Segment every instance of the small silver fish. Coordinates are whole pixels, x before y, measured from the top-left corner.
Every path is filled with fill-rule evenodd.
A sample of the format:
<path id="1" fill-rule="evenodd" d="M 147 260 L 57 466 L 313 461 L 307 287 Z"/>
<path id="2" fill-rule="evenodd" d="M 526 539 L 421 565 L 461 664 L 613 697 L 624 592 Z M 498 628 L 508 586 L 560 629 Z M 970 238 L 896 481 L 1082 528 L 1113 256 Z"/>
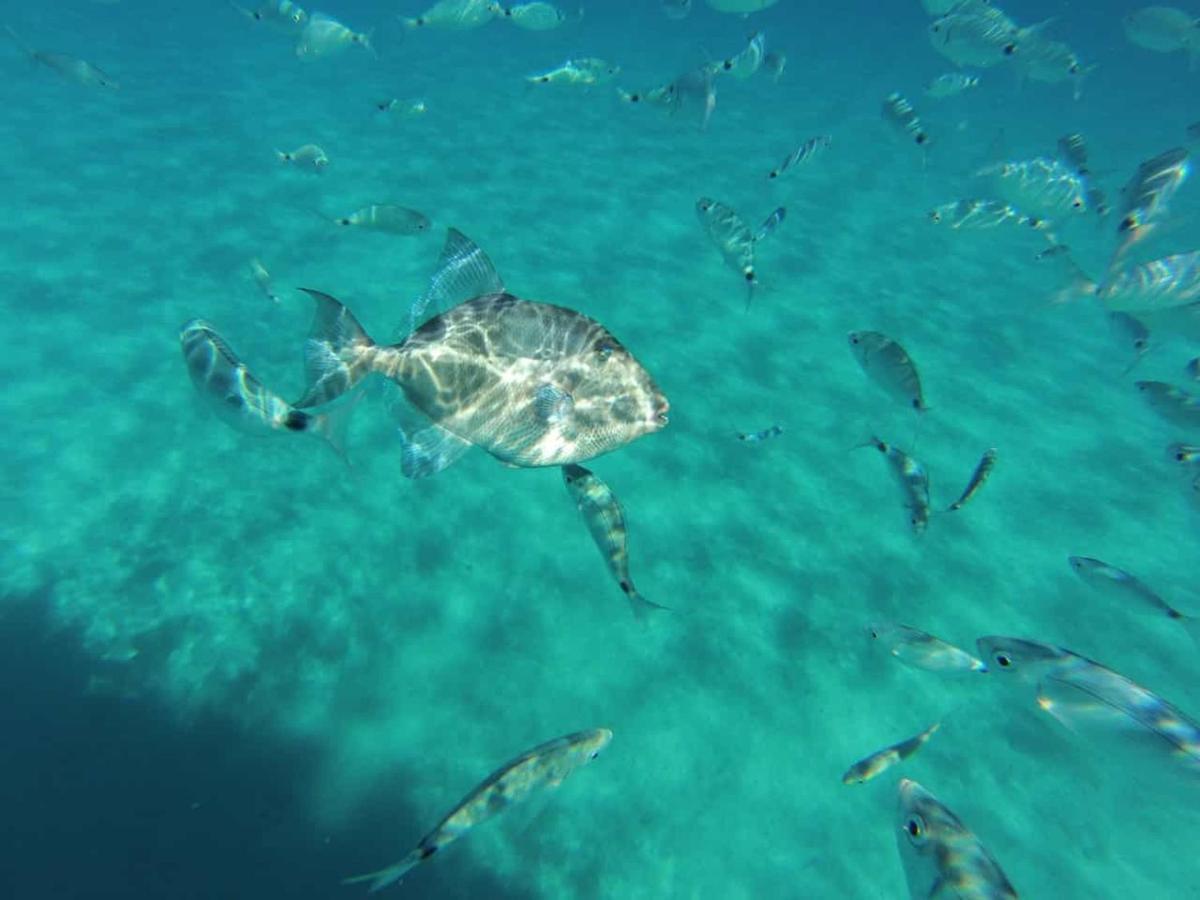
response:
<path id="1" fill-rule="evenodd" d="M 451 30 L 468 30 L 488 24 L 502 14 L 502 8 L 493 0 L 439 0 L 418 17 L 403 19 L 404 26 L 410 29 L 429 28 Z"/>
<path id="2" fill-rule="evenodd" d="M 570 17 L 554 5 L 543 0 L 535 0 L 535 2 L 522 3 L 505 8 L 499 3 L 494 4 L 498 18 L 503 18 L 515 25 L 527 30 L 540 31 L 552 30 L 566 23 Z"/>
<path id="3" fill-rule="evenodd" d="M 713 74 L 729 74 L 739 79 L 746 79 L 755 74 L 761 66 L 765 55 L 765 35 L 761 32 L 757 32 L 749 38 L 747 46 L 736 55 L 713 65 Z"/>
<path id="4" fill-rule="evenodd" d="M 987 667 L 983 662 L 965 651 L 932 635 L 906 625 L 882 623 L 870 626 L 869 631 L 870 636 L 888 648 L 888 652 L 899 661 L 911 667 L 928 671 L 946 673 L 975 672 L 987 672 Z"/>
<path id="5" fill-rule="evenodd" d="M 1200 619 L 1184 614 L 1170 605 L 1159 595 L 1140 580 L 1128 572 L 1097 559 L 1079 556 L 1069 556 L 1068 561 L 1071 568 L 1082 581 L 1118 602 L 1132 605 L 1179 622 L 1194 639 L 1200 640 Z"/>
<path id="6" fill-rule="evenodd" d="M 896 839 L 908 886 L 911 900 L 941 900 L 1017 900 L 1018 895 L 998 863 L 970 829 L 948 808 L 919 784 L 909 779 L 899 781 Z"/>
<path id="7" fill-rule="evenodd" d="M 749 433 L 737 432 L 737 438 L 741 441 L 751 443 L 761 442 L 778 436 L 783 433 L 782 426 L 774 425 L 766 429 L 756 432 Z"/>
<path id="8" fill-rule="evenodd" d="M 1063 42 L 1047 38 L 1039 33 L 1029 37 L 1021 43 L 1018 53 L 1012 58 L 1020 78 L 1052 84 L 1068 81 L 1072 83 L 1074 100 L 1078 100 L 1082 95 L 1082 84 L 1085 77 L 1096 69 L 1095 65 L 1084 65 L 1070 47 Z"/>
<path id="9" fill-rule="evenodd" d="M 1192 14 L 1173 7 L 1156 5 L 1143 8 L 1126 15 L 1122 20 L 1122 25 L 1128 39 L 1137 46 L 1156 52 L 1167 53 L 1187 51 L 1193 68 L 1200 53 L 1200 19 Z"/>
<path id="10" fill-rule="evenodd" d="M 819 135 L 808 139 L 784 159 L 782 163 L 768 174 L 768 178 L 774 179 L 780 177 L 784 172 L 809 160 L 830 147 L 832 138 L 827 135 Z"/>
<path id="11" fill-rule="evenodd" d="M 248 18 L 254 21 L 264 23 L 286 34 L 297 35 L 302 31 L 308 20 L 308 12 L 290 0 L 268 0 L 251 10 L 233 4 L 231 0 L 231 5 Z"/>
<path id="12" fill-rule="evenodd" d="M 612 731 L 603 728 L 575 733 L 538 745 L 497 769 L 460 801 L 417 845 L 403 860 L 378 871 L 345 879 L 343 883 L 350 884 L 371 881 L 370 891 L 375 892 L 399 880 L 412 869 L 477 826 L 516 803 L 522 802 L 535 793 L 558 787 L 564 779 L 596 758 L 611 743 Z"/>
<path id="13" fill-rule="evenodd" d="M 1057 146 L 1059 158 L 1084 181 L 1087 206 L 1101 216 L 1107 215 L 1109 208 L 1103 189 L 1095 182 L 1089 167 L 1089 156 L 1085 140 L 1081 134 L 1073 133 L 1059 137 Z"/>
<path id="14" fill-rule="evenodd" d="M 1039 157 L 1027 160 L 1000 163 L 982 168 L 975 174 L 989 179 L 997 195 L 1024 212 L 1042 218 L 1053 219 L 1060 216 L 1087 212 L 1087 188 L 1080 176 L 1058 160 Z"/>
<path id="15" fill-rule="evenodd" d="M 911 104 L 899 93 L 893 92 L 886 97 L 882 105 L 882 114 L 884 119 L 902 133 L 907 135 L 919 146 L 924 148 L 928 145 L 930 140 Z"/>
<path id="16" fill-rule="evenodd" d="M 643 619 L 651 612 L 667 608 L 645 599 L 636 588 L 629 573 L 627 529 L 623 510 L 619 501 L 609 487 L 589 470 L 579 465 L 571 464 L 562 468 L 564 483 L 610 571 L 628 600 L 635 618 Z"/>
<path id="17" fill-rule="evenodd" d="M 330 160 L 322 148 L 314 144 L 306 144 L 294 150 L 286 152 L 275 150 L 278 160 L 282 163 L 288 163 L 300 169 L 309 171 L 319 174 L 329 165 Z"/>
<path id="18" fill-rule="evenodd" d="M 355 404 L 347 403 L 328 413 L 314 414 L 296 408 L 267 388 L 250 372 L 225 341 L 207 321 L 193 318 L 182 326 L 179 337 L 186 367 L 196 389 L 226 423 L 245 433 L 257 435 L 296 433 L 310 434 L 326 441 L 341 458 L 345 459 L 343 443 L 347 423 Z"/>
<path id="19" fill-rule="evenodd" d="M 624 102 L 631 104 L 641 104 L 661 108 L 674 117 L 683 111 L 699 112 L 701 131 L 706 129 L 716 106 L 717 99 L 714 75 L 711 66 L 702 66 L 679 76 L 667 84 L 641 92 L 631 92 L 618 88 L 618 94 Z"/>
<path id="20" fill-rule="evenodd" d="M 263 295 L 277 305 L 282 302 L 273 289 L 271 276 L 259 259 L 255 258 L 248 265 L 248 272 Z"/>
<path id="21" fill-rule="evenodd" d="M 955 511 L 960 509 L 975 496 L 989 477 L 997 459 L 997 452 L 993 447 L 985 451 L 972 474 L 966 487 L 958 499 L 948 507 L 946 511 Z"/>
<path id="22" fill-rule="evenodd" d="M 89 62 L 65 54 L 34 49 L 25 44 L 11 27 L 5 25 L 5 30 L 17 47 L 28 56 L 33 63 L 46 67 L 66 79 L 84 87 L 95 87 L 118 90 L 119 86 L 117 81 Z"/>
<path id="23" fill-rule="evenodd" d="M 1046 231 L 1051 225 L 1046 219 L 1021 213 L 1012 205 L 999 200 L 978 198 L 963 199 L 938 206 L 928 213 L 928 218 L 935 224 L 945 224 L 955 230 L 983 230 L 993 228 L 1007 223 L 1037 231 Z"/>
<path id="24" fill-rule="evenodd" d="M 747 285 L 747 307 L 749 306 L 757 279 L 754 262 L 755 237 L 744 221 L 731 207 L 706 197 L 700 197 L 696 204 L 697 215 L 707 235 L 720 252 L 727 265 L 741 274 Z"/>
<path id="25" fill-rule="evenodd" d="M 313 13 L 301 32 L 295 51 L 296 56 L 302 60 L 309 61 L 338 55 L 357 45 L 377 56 L 370 40 L 370 34 L 355 32 L 334 18 L 321 13 Z"/>
<path id="26" fill-rule="evenodd" d="M 921 535 L 926 528 L 931 514 L 928 473 L 920 462 L 899 448 L 872 437 L 866 446 L 872 446 L 884 455 L 895 478 L 903 493 L 905 508 L 909 510 L 909 520 L 914 533 Z"/>
<path id="27" fill-rule="evenodd" d="M 1137 365 L 1150 348 L 1151 333 L 1147 326 L 1138 318 L 1128 313 L 1122 312 L 1110 312 L 1108 318 L 1110 325 L 1115 335 L 1124 343 L 1130 346 L 1135 354 L 1134 358 L 1124 370 L 1122 374 L 1127 373 Z"/>
<path id="28" fill-rule="evenodd" d="M 588 57 L 568 60 L 559 66 L 527 76 L 526 81 L 536 84 L 566 84 L 587 86 L 610 82 L 620 71 L 620 67 L 601 59 Z"/>
<path id="29" fill-rule="evenodd" d="M 1143 161 L 1121 191 L 1121 204 L 1118 210 L 1117 234 L 1123 240 L 1114 255 L 1114 261 L 1153 230 L 1167 214 L 1170 201 L 1189 173 L 1188 152 L 1185 148 L 1173 148 L 1150 159 Z"/>
<path id="30" fill-rule="evenodd" d="M 1126 677 L 1086 657 L 1064 648 L 1031 640 L 1004 636 L 985 636 L 977 640 L 977 649 L 991 664 L 992 672 L 1016 674 L 1022 681 L 1036 685 L 1038 706 L 1068 728 L 1095 731 L 1111 740 L 1143 742 L 1158 754 L 1167 753 L 1194 771 L 1200 770 L 1200 725 L 1164 699 Z"/>
<path id="31" fill-rule="evenodd" d="M 940 723 L 935 723 L 919 734 L 875 752 L 854 763 L 842 776 L 842 783 L 847 785 L 867 782 L 917 752 L 932 736 L 940 728 Z"/>
<path id="32" fill-rule="evenodd" d="M 1105 274 L 1103 281 L 1095 286 L 1095 293 L 1108 310 L 1139 314 L 1150 314 L 1190 305 L 1200 300 L 1200 251 L 1193 251 L 1129 266 L 1116 268 Z"/>
<path id="33" fill-rule="evenodd" d="M 910 356 L 900 344 L 888 336 L 876 331 L 855 331 L 848 334 L 849 348 L 867 377 L 889 394 L 919 412 L 923 412 L 928 408 L 925 404 L 920 380 L 917 368 Z"/>
<path id="34" fill-rule="evenodd" d="M 335 218 L 331 221 L 341 226 L 354 227 L 397 235 L 410 236 L 427 232 L 431 226 L 430 220 L 421 212 L 398 205 L 386 204 L 372 204 L 343 217 Z"/>
<path id="35" fill-rule="evenodd" d="M 988 7 L 982 4 L 963 4 L 933 21 L 928 28 L 929 39 L 934 49 L 957 65 L 985 68 L 1007 61 L 1016 53 L 1019 43 L 1027 37 L 1028 30 L 1019 29 L 1012 20 L 995 7 Z"/>
<path id="36" fill-rule="evenodd" d="M 1171 384 L 1159 381 L 1136 381 L 1135 385 L 1145 400 L 1156 413 L 1167 422 L 1188 429 L 1200 429 L 1200 398 Z"/>
<path id="37" fill-rule="evenodd" d="M 968 90 L 978 87 L 980 83 L 979 77 L 958 72 L 949 72 L 937 76 L 927 83 L 924 90 L 925 95 L 934 99 L 944 99 L 961 94 Z"/>
<path id="38" fill-rule="evenodd" d="M 424 115 L 427 111 L 425 100 L 410 100 L 406 101 L 395 98 L 388 99 L 374 104 L 378 112 L 390 114 L 399 118 L 409 118 Z"/>

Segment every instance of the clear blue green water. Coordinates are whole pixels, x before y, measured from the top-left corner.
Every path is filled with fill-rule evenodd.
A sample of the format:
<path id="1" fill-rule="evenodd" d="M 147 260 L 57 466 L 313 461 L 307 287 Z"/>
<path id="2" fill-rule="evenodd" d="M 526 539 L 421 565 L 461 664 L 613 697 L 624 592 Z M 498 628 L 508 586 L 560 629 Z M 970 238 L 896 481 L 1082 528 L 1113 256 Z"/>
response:
<path id="1" fill-rule="evenodd" d="M 907 895 L 893 825 L 897 775 L 918 779 L 975 830 L 1026 898 L 1200 897 L 1194 786 L 1168 759 L 1132 760 L 1118 744 L 1076 737 L 990 675 L 955 679 L 899 666 L 865 637 L 868 622 L 899 620 L 969 648 L 980 634 L 1016 634 L 1063 645 L 1105 663 L 1197 715 L 1196 647 L 1176 624 L 1098 597 L 1067 568 L 1067 554 L 1093 555 L 1133 571 L 1186 612 L 1200 612 L 1195 590 L 1197 506 L 1162 447 L 1196 437 L 1158 420 L 1131 386 L 1135 377 L 1176 381 L 1197 346 L 1166 332 L 1137 371 L 1094 303 L 1055 305 L 1037 234 L 941 231 L 926 220 L 930 207 L 978 192 L 972 177 L 1001 132 L 1008 158 L 1050 155 L 1060 134 L 1081 130 L 1110 195 L 1142 160 L 1181 142 L 1198 113 L 1186 58 L 1134 48 L 1119 27 L 1131 4 L 1008 3 L 1022 23 L 1057 16 L 1054 33 L 1098 66 L 1076 102 L 1068 85 L 1019 84 L 1001 68 L 960 99 L 926 100 L 921 85 L 952 66 L 929 47 L 921 5 L 786 1 L 747 20 L 698 7 L 676 23 L 649 0 L 586 0 L 583 20 L 540 34 L 495 23 L 476 31 L 403 33 L 395 17 L 420 5 L 330 0 L 327 12 L 372 35 L 378 51 L 300 63 L 289 40 L 213 2 L 3 3 L 1 16 L 31 45 L 88 59 L 120 81 L 120 91 L 87 90 L 3 47 L 0 252 L 6 478 L 0 532 L 4 690 L 0 785 L 10 821 L 0 854 L 2 893 L 15 898 L 357 896 L 340 878 L 398 860 L 462 795 L 505 760 L 556 735 L 604 725 L 616 735 L 606 755 L 544 799 L 491 821 L 389 890 L 409 896 L 499 898 L 893 898 Z M 509 469 L 477 449 L 433 480 L 404 480 L 392 421 L 374 393 L 356 410 L 348 441 L 352 469 L 306 438 L 254 439 L 227 428 L 197 398 L 178 353 L 178 325 L 196 315 L 212 321 L 261 380 L 289 398 L 303 391 L 300 352 L 312 311 L 301 285 L 340 296 L 376 336 L 389 336 L 427 280 L 449 225 L 484 247 L 513 293 L 574 308 L 604 322 L 653 374 L 672 402 L 669 427 L 588 464 L 622 499 L 629 522 L 632 571 L 643 594 L 674 611 L 634 622 L 553 469 Z M 1000 451 L 995 476 L 970 506 L 916 536 L 878 454 L 852 449 L 874 433 L 911 448 L 916 420 L 865 379 L 845 345 L 850 329 L 879 329 L 901 341 L 920 366 L 928 404 L 914 451 L 930 470 L 935 505 L 953 501 L 984 448 Z M 790 60 L 781 79 L 721 80 L 710 128 L 621 103 L 613 86 L 530 88 L 522 76 L 578 55 L 619 62 L 618 85 L 645 90 L 742 45 L 756 27 Z M 758 247 L 759 295 L 744 313 L 742 286 L 701 232 L 692 206 L 701 194 L 728 202 L 754 224 L 782 204 L 788 219 Z M 435 222 L 429 233 L 406 239 L 333 228 L 313 211 L 342 214 L 375 201 L 417 207 Z M 943 718 L 943 728 L 919 755 L 864 786 L 840 784 L 849 763 Z M 894 90 L 911 97 L 935 142 L 927 161 L 879 118 L 880 100 Z M 1195 185 L 1185 184 L 1150 255 L 1196 247 Z M 1104 263 L 1114 225 L 1081 218 L 1064 235 L 1089 268 Z M 803 139 L 832 134 L 830 150 L 777 182 L 765 175 Z M 280 166 L 272 151 L 317 142 L 332 160 L 319 177 Z M 255 256 L 270 270 L 284 302 L 272 306 L 245 274 Z M 374 101 L 423 98 L 423 117 L 379 117 Z M 733 437 L 776 424 L 785 434 L 754 446 Z"/>

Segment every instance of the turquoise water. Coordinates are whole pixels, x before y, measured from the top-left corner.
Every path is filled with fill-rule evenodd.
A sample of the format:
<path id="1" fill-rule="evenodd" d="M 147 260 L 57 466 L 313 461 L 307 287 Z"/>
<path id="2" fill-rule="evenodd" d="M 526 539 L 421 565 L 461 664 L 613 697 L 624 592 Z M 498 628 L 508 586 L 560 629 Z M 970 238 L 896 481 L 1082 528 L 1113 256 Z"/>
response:
<path id="1" fill-rule="evenodd" d="M 355 896 L 339 879 L 399 860 L 468 790 L 506 760 L 561 733 L 603 726 L 615 732 L 609 751 L 550 795 L 487 824 L 413 873 L 393 892 L 432 897 L 904 897 L 906 887 L 893 833 L 897 774 L 926 785 L 979 835 L 1023 897 L 1200 897 L 1193 786 L 1172 761 L 1073 735 L 996 676 L 947 677 L 898 665 L 865 636 L 869 622 L 900 620 L 970 649 L 980 634 L 1022 635 L 1078 650 L 1199 715 L 1194 645 L 1176 624 L 1099 597 L 1068 570 L 1067 554 L 1099 557 L 1134 572 L 1179 608 L 1195 613 L 1196 504 L 1162 447 L 1192 436 L 1157 419 L 1131 385 L 1136 377 L 1179 382 L 1196 345 L 1164 332 L 1139 368 L 1092 303 L 1051 304 L 1055 274 L 1033 258 L 1046 242 L 1016 229 L 958 233 L 929 225 L 929 208 L 979 191 L 971 176 L 1002 138 L 1007 158 L 1050 155 L 1060 134 L 1081 130 L 1110 197 L 1142 160 L 1181 142 L 1195 116 L 1186 59 L 1134 48 L 1119 27 L 1130 5 L 1009 4 L 1022 23 L 1057 15 L 1056 34 L 1098 65 L 1077 103 L 1068 85 L 1018 84 L 1000 68 L 963 98 L 929 101 L 920 86 L 951 66 L 930 49 L 920 4 L 830 6 L 787 0 L 747 21 L 703 7 L 674 23 L 652 2 L 589 0 L 582 20 L 542 34 L 494 23 L 478 31 L 401 33 L 394 3 L 331 3 L 328 12 L 372 36 L 377 50 L 301 64 L 287 39 L 219 4 L 4 4 L 3 18 L 30 44 L 88 59 L 122 83 L 119 92 L 79 87 L 5 49 L 0 148 L 9 213 L 0 224 L 7 475 L 0 559 L 13 662 L 9 800 L 29 817 L 2 866 L 12 897 Z M 669 427 L 587 464 L 621 497 L 629 523 L 632 572 L 646 598 L 673 608 L 642 627 L 632 619 L 554 469 L 509 469 L 477 449 L 435 479 L 405 481 L 391 418 L 374 390 L 355 413 L 347 445 L 353 468 L 305 437 L 252 438 L 226 427 L 197 399 L 177 350 L 180 322 L 208 318 L 260 378 L 287 398 L 304 390 L 299 355 L 312 312 L 301 285 L 339 296 L 377 338 L 391 335 L 428 279 L 449 225 L 483 246 L 514 294 L 574 308 L 605 323 L 654 376 L 672 402 Z M 721 80 L 711 126 L 621 103 L 612 87 L 528 87 L 522 77 L 576 55 L 618 61 L 620 86 L 644 90 L 741 46 L 755 27 L 790 58 L 782 79 Z M 853 449 L 875 433 L 910 450 L 928 467 L 936 507 L 953 501 L 985 448 L 998 448 L 998 469 L 976 500 L 915 537 L 879 454 Z M 759 294 L 744 313 L 742 284 L 702 234 L 692 206 L 701 194 L 723 200 L 756 224 L 781 205 L 788 217 L 758 248 Z M 918 361 L 930 410 L 920 421 L 865 379 L 845 344 L 855 328 L 888 332 Z M 374 201 L 414 206 L 435 221 L 429 233 L 401 238 L 334 228 L 313 211 L 342 215 Z M 841 785 L 847 765 L 940 719 L 944 727 L 917 756 L 864 786 Z M 894 90 L 911 98 L 934 141 L 928 160 L 879 118 L 880 100 Z M 1170 228 L 1137 251 L 1148 258 L 1197 246 L 1193 184 L 1174 200 Z M 1081 217 L 1062 234 L 1092 271 L 1108 258 L 1115 224 Z M 775 182 L 765 175 L 803 139 L 832 134 L 830 150 Z M 321 176 L 280 166 L 272 151 L 317 142 L 332 160 Z M 372 103 L 390 97 L 425 100 L 423 117 L 380 117 Z M 263 298 L 245 272 L 255 256 L 271 271 L 281 304 Z M 777 423 L 785 433 L 759 445 L 734 438 Z M 95 822 L 66 838 L 51 822 Z M 58 867 L 86 851 L 91 867 Z"/>

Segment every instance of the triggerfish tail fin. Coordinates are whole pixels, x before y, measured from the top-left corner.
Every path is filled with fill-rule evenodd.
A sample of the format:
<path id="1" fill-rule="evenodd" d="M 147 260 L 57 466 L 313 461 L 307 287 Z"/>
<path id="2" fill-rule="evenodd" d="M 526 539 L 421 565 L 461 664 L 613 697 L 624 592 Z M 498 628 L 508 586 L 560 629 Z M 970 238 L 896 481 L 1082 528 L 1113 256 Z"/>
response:
<path id="1" fill-rule="evenodd" d="M 305 395 L 294 405 L 301 408 L 316 406 L 332 401 L 353 387 L 368 371 L 362 360 L 362 352 L 375 346 L 374 341 L 369 337 L 350 311 L 336 298 L 318 291 L 302 288 L 316 303 L 314 320 L 304 348 L 305 369 L 308 385 Z"/>
<path id="2" fill-rule="evenodd" d="M 429 855 L 418 849 L 411 853 L 401 861 L 385 868 L 377 871 L 343 879 L 343 884 L 353 884 L 371 882 L 369 892 L 374 893 L 398 881 L 413 868 Z"/>

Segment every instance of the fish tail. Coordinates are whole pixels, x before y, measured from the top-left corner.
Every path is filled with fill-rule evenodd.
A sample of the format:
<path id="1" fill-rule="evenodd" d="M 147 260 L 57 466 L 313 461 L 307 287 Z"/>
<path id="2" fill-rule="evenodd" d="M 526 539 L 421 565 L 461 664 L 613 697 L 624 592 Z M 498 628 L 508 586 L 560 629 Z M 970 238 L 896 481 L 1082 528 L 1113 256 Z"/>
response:
<path id="1" fill-rule="evenodd" d="M 285 163 L 291 158 L 291 154 L 286 152 L 275 149 L 274 151 L 280 163 Z"/>
<path id="2" fill-rule="evenodd" d="M 315 416 L 315 433 L 326 441 L 343 461 L 348 465 L 350 464 L 345 449 L 345 438 L 351 416 L 365 394 L 360 393 L 352 399 L 327 412 Z"/>
<path id="3" fill-rule="evenodd" d="M 347 885 L 367 882 L 371 882 L 369 892 L 374 893 L 398 881 L 426 857 L 420 850 L 415 850 L 402 860 L 392 865 L 376 871 L 343 879 L 342 883 Z"/>
<path id="4" fill-rule="evenodd" d="M 661 611 L 670 611 L 670 608 L 645 599 L 635 588 L 630 587 L 626 592 L 633 615 L 640 622 L 646 621 L 653 613 Z"/>
<path id="5" fill-rule="evenodd" d="M 320 405 L 332 401 L 355 386 L 369 370 L 360 361 L 361 354 L 376 345 L 347 308 L 336 298 L 318 291 L 302 288 L 317 304 L 310 333 L 304 347 L 305 368 L 309 386 L 304 396 L 293 405 L 302 408 Z"/>

